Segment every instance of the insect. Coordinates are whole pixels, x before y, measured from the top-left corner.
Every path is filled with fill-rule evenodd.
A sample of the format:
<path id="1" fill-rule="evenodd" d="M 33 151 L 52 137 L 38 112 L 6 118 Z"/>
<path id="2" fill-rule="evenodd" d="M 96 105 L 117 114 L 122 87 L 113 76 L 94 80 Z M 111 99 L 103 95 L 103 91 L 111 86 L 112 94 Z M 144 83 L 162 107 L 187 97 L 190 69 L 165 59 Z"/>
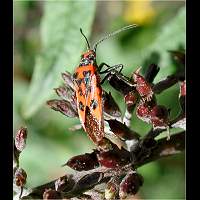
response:
<path id="1" fill-rule="evenodd" d="M 87 51 L 81 55 L 81 59 L 79 65 L 75 70 L 73 77 L 73 82 L 74 82 L 77 101 L 77 105 L 79 118 L 83 128 L 90 138 L 95 144 L 99 145 L 104 137 L 104 121 L 103 117 L 102 96 L 102 91 L 101 84 L 104 80 L 101 81 L 100 74 L 107 73 L 115 69 L 119 69 L 120 72 L 124 66 L 121 64 L 110 66 L 105 63 L 101 63 L 98 67 L 96 60 L 96 51 L 97 47 L 100 43 L 108 38 L 117 34 L 122 31 L 130 29 L 136 27 L 136 24 L 132 25 L 126 26 L 105 36 L 94 44 L 93 48 L 91 48 L 87 38 L 83 33 L 81 28 L 80 31 L 85 39 L 87 44 Z M 109 67 L 106 70 L 102 71 L 103 66 Z"/>

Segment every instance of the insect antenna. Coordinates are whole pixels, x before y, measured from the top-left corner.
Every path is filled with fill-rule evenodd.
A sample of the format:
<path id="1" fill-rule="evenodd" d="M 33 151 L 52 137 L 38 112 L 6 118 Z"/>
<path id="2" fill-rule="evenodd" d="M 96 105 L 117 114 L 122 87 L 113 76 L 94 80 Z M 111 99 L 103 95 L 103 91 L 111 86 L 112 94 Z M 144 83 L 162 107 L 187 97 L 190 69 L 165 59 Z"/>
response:
<path id="1" fill-rule="evenodd" d="M 87 47 L 89 51 L 90 48 L 91 50 L 90 45 L 87 38 L 84 34 L 81 28 L 80 27 L 80 31 L 83 36 L 85 39 L 87 43 Z"/>
<path id="2" fill-rule="evenodd" d="M 113 32 L 108 34 L 95 43 L 93 47 L 93 49 L 96 53 L 96 49 L 99 44 L 103 41 L 121 32 L 129 29 L 137 27 L 137 24 L 131 24 L 133 25 L 129 25 L 117 30 Z"/>

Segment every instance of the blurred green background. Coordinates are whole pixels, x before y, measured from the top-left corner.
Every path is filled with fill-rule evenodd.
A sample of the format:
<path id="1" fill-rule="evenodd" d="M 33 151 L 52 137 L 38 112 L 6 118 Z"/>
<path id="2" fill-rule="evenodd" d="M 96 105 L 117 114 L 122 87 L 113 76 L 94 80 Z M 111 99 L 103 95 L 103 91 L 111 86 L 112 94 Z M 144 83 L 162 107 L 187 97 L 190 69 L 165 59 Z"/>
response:
<path id="1" fill-rule="evenodd" d="M 52 90 L 62 84 L 61 72 L 68 71 L 72 73 L 79 62 L 80 55 L 86 48 L 85 42 L 79 31 L 80 26 L 89 38 L 92 44 L 106 34 L 126 25 L 136 23 L 139 27 L 122 33 L 101 43 L 97 50 L 97 63 L 105 62 L 110 65 L 121 63 L 125 65 L 123 73 L 128 76 L 139 66 L 143 66 L 143 73 L 149 64 L 154 63 L 158 64 L 161 69 L 154 82 L 156 82 L 175 72 L 178 64 L 172 60 L 168 50 L 185 50 L 185 1 L 81 1 L 14 1 L 14 108 L 14 133 L 22 126 L 26 126 L 28 130 L 27 146 L 20 158 L 20 164 L 26 171 L 28 175 L 27 186 L 34 187 L 61 176 L 67 172 L 73 172 L 67 167 L 61 167 L 70 157 L 91 151 L 94 146 L 83 131 L 72 132 L 67 129 L 79 123 L 79 119 L 69 118 L 48 108 L 44 102 L 57 97 Z M 163 159 L 138 168 L 144 177 L 144 184 L 138 195 L 138 199 L 185 199 L 185 156 L 183 152 L 183 154 Z M 180 109 L 178 102 L 179 88 L 177 84 L 157 96 L 159 103 L 165 105 L 171 109 L 171 118 L 175 117 Z M 132 123 L 132 128 L 144 135 L 150 129 L 149 125 L 134 117 Z M 111 91 L 123 112 L 125 108 L 122 97 L 106 83 L 103 87 L 108 91 Z M 165 136 L 163 133 L 160 137 Z"/>

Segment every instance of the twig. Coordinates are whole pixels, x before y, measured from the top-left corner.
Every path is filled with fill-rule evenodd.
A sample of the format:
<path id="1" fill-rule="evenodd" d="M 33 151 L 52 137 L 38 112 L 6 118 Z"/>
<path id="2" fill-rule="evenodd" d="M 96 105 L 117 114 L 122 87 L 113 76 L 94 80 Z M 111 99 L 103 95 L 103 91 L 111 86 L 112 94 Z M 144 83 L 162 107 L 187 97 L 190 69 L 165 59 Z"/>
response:
<path id="1" fill-rule="evenodd" d="M 68 175 L 62 176 L 67 178 L 70 183 L 70 179 L 74 181 L 71 181 L 72 185 L 71 189 L 67 191 L 65 190 L 62 191 L 62 196 L 66 198 L 71 198 L 77 196 L 77 194 L 81 194 L 87 190 L 91 189 L 92 188 L 96 185 L 109 181 L 113 174 L 120 173 L 124 173 L 126 172 L 122 170 L 119 172 L 118 168 L 111 169 L 103 167 L 99 167 L 93 170 L 77 172 L 73 175 Z M 172 135 L 170 140 L 168 141 L 164 138 L 158 140 L 156 145 L 155 146 L 151 151 L 151 152 L 148 157 L 141 158 L 137 158 L 138 162 L 136 162 L 133 166 L 137 168 L 143 165 L 161 158 L 168 156 L 174 155 L 182 152 L 185 148 L 185 133 L 184 131 L 177 134 Z M 26 199 L 32 197 L 30 198 L 35 199 L 42 198 L 43 192 L 44 194 L 45 189 L 50 188 L 55 189 L 55 181 L 57 180 L 54 180 L 50 182 L 32 189 L 32 192 L 28 195 L 23 197 L 22 199 Z M 96 180 L 94 177 L 90 177 L 86 180 L 87 176 L 92 176 L 95 174 L 93 173 L 101 174 L 103 173 L 105 175 L 102 178 L 96 177 Z M 79 181 L 84 178 L 85 178 L 84 183 L 80 188 Z"/>
<path id="2" fill-rule="evenodd" d="M 151 64 L 148 68 L 146 72 L 144 77 L 147 82 L 152 83 L 154 79 L 158 73 L 160 69 L 157 65 L 153 64 Z"/>
<path id="3" fill-rule="evenodd" d="M 159 82 L 153 86 L 153 90 L 155 94 L 159 94 L 163 91 L 167 89 L 172 86 L 178 82 L 178 77 L 174 75 L 170 75 L 172 76 L 169 76 L 165 79 Z"/>

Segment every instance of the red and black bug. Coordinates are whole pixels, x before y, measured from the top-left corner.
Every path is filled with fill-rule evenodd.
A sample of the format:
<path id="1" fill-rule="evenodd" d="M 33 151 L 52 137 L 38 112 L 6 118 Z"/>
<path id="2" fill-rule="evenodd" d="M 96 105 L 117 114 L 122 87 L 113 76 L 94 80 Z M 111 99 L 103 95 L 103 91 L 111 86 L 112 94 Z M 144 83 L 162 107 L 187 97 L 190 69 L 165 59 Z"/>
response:
<path id="1" fill-rule="evenodd" d="M 103 63 L 98 66 L 96 60 L 96 50 L 98 45 L 103 41 L 108 38 L 117 34 L 122 31 L 130 29 L 136 27 L 136 25 L 129 25 L 109 34 L 101 39 L 95 43 L 95 45 L 91 48 L 87 38 L 83 33 L 81 28 L 80 31 L 87 43 L 87 51 L 81 55 L 80 65 L 77 67 L 73 76 L 73 80 L 74 82 L 77 101 L 78 114 L 83 128 L 87 133 L 91 139 L 95 144 L 99 145 L 104 137 L 104 122 L 103 115 L 102 96 L 102 92 L 100 74 L 107 73 L 115 69 L 119 69 L 120 72 L 124 66 L 120 64 L 112 66 L 106 65 L 108 64 Z M 101 71 L 103 66 L 109 67 L 107 70 Z"/>

